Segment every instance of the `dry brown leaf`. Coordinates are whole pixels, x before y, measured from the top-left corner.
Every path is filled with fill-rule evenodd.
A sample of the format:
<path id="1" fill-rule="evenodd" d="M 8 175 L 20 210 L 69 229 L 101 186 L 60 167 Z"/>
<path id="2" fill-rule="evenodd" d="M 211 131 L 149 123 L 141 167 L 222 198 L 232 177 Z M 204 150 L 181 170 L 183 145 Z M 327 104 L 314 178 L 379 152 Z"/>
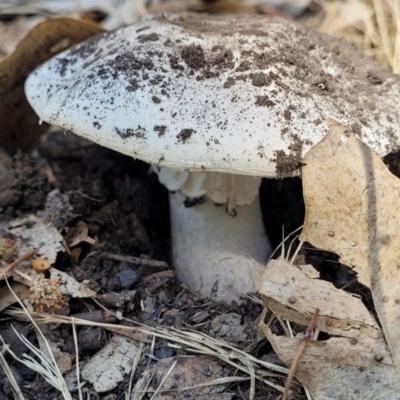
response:
<path id="1" fill-rule="evenodd" d="M 262 287 L 260 291 L 264 304 L 280 317 L 307 326 L 316 307 L 320 309 L 316 325 L 320 330 L 337 336 L 324 341 L 309 341 L 298 366 L 295 375 L 307 388 L 313 396 L 314 400 L 343 399 L 397 399 L 400 387 L 391 357 L 379 328 L 361 300 L 342 290 L 336 289 L 331 283 L 310 278 L 298 268 L 284 260 L 271 260 L 262 276 Z M 273 335 L 270 329 L 261 323 L 260 328 L 272 345 L 275 351 L 289 367 L 295 358 L 302 336 L 291 338 Z"/>
<path id="2" fill-rule="evenodd" d="M 360 299 L 342 290 L 337 289 L 329 282 L 309 278 L 305 273 L 285 260 L 270 260 L 262 276 L 262 285 L 260 291 L 265 307 L 271 310 L 280 317 L 302 325 L 307 326 L 315 308 L 319 308 L 319 315 L 317 321 L 317 328 L 332 335 L 361 339 L 359 337 L 368 336 L 376 339 L 382 336 L 380 328 Z"/>
<path id="3" fill-rule="evenodd" d="M 69 247 L 73 247 L 80 243 L 85 242 L 93 245 L 96 244 L 96 240 L 95 240 L 88 235 L 89 231 L 89 230 L 85 222 L 81 220 L 78 220 L 74 225 L 73 227 L 69 228 L 69 230 L 65 238 L 66 241 Z"/>
<path id="4" fill-rule="evenodd" d="M 400 217 L 399 213 L 400 191 L 400 180 L 390 173 L 382 161 L 360 140 L 355 137 L 347 128 L 335 121 L 328 120 L 329 134 L 308 152 L 304 158 L 303 177 L 304 198 L 306 205 L 306 214 L 304 227 L 300 239 L 311 243 L 315 246 L 339 254 L 341 263 L 354 267 L 358 274 L 360 281 L 371 288 L 377 312 L 398 373 L 400 369 L 400 289 L 399 281 L 400 277 Z"/>
<path id="5" fill-rule="evenodd" d="M 361 342 L 353 342 L 347 338 L 337 338 L 333 337 L 325 341 L 310 340 L 303 354 L 295 376 L 305 385 L 312 395 L 314 400 L 336 400 L 340 399 L 347 400 L 399 400 L 400 386 L 394 366 L 390 362 L 390 356 L 386 351 L 384 341 L 367 337 Z M 301 341 L 301 334 L 294 338 L 273 335 L 268 327 L 261 325 L 261 329 L 279 356 L 287 365 L 291 365 Z M 374 358 L 376 354 L 384 357 L 382 361 Z"/>
<path id="6" fill-rule="evenodd" d="M 29 151 L 36 142 L 46 126 L 38 126 L 38 118 L 26 100 L 24 94 L 24 84 L 26 76 L 41 63 L 53 56 L 58 52 L 93 35 L 103 31 L 100 27 L 93 23 L 66 18 L 54 18 L 41 23 L 33 28 L 20 43 L 12 54 L 0 62 L 0 120 L 2 124 L 2 145 L 8 152 L 12 153 L 19 149 Z"/>

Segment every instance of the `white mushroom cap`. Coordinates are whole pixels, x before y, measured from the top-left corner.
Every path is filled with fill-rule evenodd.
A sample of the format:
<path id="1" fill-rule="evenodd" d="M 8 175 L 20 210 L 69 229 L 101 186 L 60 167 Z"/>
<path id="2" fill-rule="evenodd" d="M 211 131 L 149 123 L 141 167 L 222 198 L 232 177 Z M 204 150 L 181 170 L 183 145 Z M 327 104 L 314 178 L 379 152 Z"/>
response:
<path id="1" fill-rule="evenodd" d="M 154 164 L 180 170 L 209 171 L 271 177 L 290 176 L 298 173 L 303 154 L 326 134 L 325 118 L 334 118 L 352 129 L 381 156 L 397 148 L 400 140 L 400 83 L 398 77 L 383 69 L 355 47 L 287 20 L 264 17 L 223 17 L 186 14 L 185 15 L 149 16 L 130 26 L 92 38 L 54 57 L 31 74 L 26 83 L 26 96 L 42 120 L 65 128 L 105 146 Z"/>

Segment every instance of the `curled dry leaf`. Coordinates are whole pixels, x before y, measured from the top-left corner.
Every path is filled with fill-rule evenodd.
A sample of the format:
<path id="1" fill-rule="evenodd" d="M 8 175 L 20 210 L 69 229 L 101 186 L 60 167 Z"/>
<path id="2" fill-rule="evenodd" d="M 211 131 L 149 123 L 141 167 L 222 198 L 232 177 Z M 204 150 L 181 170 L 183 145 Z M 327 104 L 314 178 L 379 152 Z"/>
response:
<path id="1" fill-rule="evenodd" d="M 328 124 L 330 132 L 322 141 L 311 149 L 304 158 L 303 177 L 304 196 L 306 205 L 306 214 L 304 226 L 300 239 L 311 243 L 316 247 L 336 253 L 340 256 L 340 262 L 354 268 L 361 282 L 371 288 L 376 310 L 398 374 L 400 375 L 400 297 L 399 273 L 400 269 L 400 238 L 399 234 L 400 226 L 399 202 L 400 196 L 400 180 L 390 173 L 380 158 L 373 153 L 370 148 L 352 134 L 349 129 L 335 121 L 329 119 Z"/>
<path id="2" fill-rule="evenodd" d="M 69 18 L 55 18 L 43 22 L 33 28 L 25 37 L 10 56 L 1 61 L 0 66 L 0 121 L 2 121 L 2 145 L 8 152 L 12 153 L 19 149 L 29 152 L 46 126 L 38 126 L 38 118 L 26 100 L 23 88 L 26 76 L 36 67 L 60 51 L 93 35 L 103 31 L 100 27 L 87 21 L 80 21 Z"/>
<path id="3" fill-rule="evenodd" d="M 316 306 L 320 309 L 316 326 L 320 330 L 336 336 L 324 341 L 310 340 L 302 356 L 295 375 L 307 388 L 313 396 L 314 400 L 359 399 L 397 399 L 400 392 L 400 384 L 397 378 L 396 370 L 379 327 L 360 299 L 334 287 L 331 283 L 310 278 L 298 268 L 284 260 L 274 260 L 269 262 L 262 279 L 261 295 L 265 305 L 280 317 L 307 326 Z M 262 323 L 260 328 L 272 345 L 279 357 L 290 367 L 295 357 L 302 338 L 301 334 L 294 338 L 275 335 Z"/>
<path id="4" fill-rule="evenodd" d="M 303 354 L 295 376 L 305 385 L 312 395 L 314 400 L 336 400 L 340 399 L 353 400 L 397 400 L 400 389 L 396 371 L 392 364 L 386 364 L 386 360 L 380 361 L 379 354 L 376 360 L 372 355 L 377 348 L 376 340 L 367 337 L 361 342 L 352 343 L 349 339 L 333 337 L 325 341 L 310 340 Z M 301 334 L 294 338 L 273 335 L 270 329 L 261 325 L 261 329 L 279 356 L 287 365 L 291 365 L 302 339 Z M 384 350 L 383 341 L 378 349 Z"/>
<path id="5" fill-rule="evenodd" d="M 85 242 L 93 245 L 96 244 L 96 240 L 95 240 L 88 236 L 89 231 L 87 226 L 85 222 L 81 220 L 78 220 L 75 225 L 69 229 L 68 234 L 67 234 L 65 239 L 70 247 L 73 247 L 82 242 Z"/>

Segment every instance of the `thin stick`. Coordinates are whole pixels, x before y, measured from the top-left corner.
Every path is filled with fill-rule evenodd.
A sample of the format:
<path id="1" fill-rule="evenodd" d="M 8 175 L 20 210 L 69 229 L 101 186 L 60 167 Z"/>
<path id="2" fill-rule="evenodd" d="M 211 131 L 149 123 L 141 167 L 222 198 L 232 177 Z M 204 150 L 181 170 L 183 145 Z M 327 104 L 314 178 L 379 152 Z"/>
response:
<path id="1" fill-rule="evenodd" d="M 0 279 L 4 279 L 3 278 L 8 271 L 25 261 L 29 259 L 35 254 L 35 250 L 31 250 L 26 253 L 11 263 L 0 270 Z"/>
<path id="2" fill-rule="evenodd" d="M 168 378 L 170 376 L 178 361 L 176 360 L 171 366 L 164 376 L 159 385 L 155 391 L 150 399 L 150 400 L 154 400 L 158 395 L 159 392 Z"/>
<path id="3" fill-rule="evenodd" d="M 72 324 L 73 336 L 75 351 L 76 372 L 77 384 L 78 392 L 79 396 L 79 400 L 83 400 L 82 391 L 80 380 L 79 356 L 78 340 L 77 336 L 75 323 L 74 318 L 73 316 L 71 320 Z"/>
<path id="4" fill-rule="evenodd" d="M 283 238 L 283 239 L 275 250 L 274 250 L 269 258 L 267 264 L 277 252 L 281 246 L 283 246 L 281 254 L 281 258 L 285 259 L 284 258 L 284 247 L 285 243 L 289 238 L 292 235 L 298 231 L 303 228 L 303 225 L 300 226 L 289 234 L 286 238 Z"/>
<path id="5" fill-rule="evenodd" d="M 300 241 L 300 242 L 290 262 L 291 263 L 293 264 L 296 258 L 304 243 L 304 241 Z"/>
<path id="6" fill-rule="evenodd" d="M 314 312 L 313 316 L 307 328 L 304 336 L 301 341 L 298 349 L 291 366 L 288 376 L 286 380 L 285 389 L 283 395 L 282 400 L 287 400 L 287 398 L 289 391 L 290 384 L 293 379 L 298 365 L 301 359 L 303 353 L 308 343 L 312 336 L 312 332 L 315 327 L 319 311 L 317 307 Z"/>
<path id="7" fill-rule="evenodd" d="M 286 258 L 284 259 L 289 261 L 290 254 L 292 246 L 292 245 L 294 242 L 299 236 L 300 235 L 296 235 L 292 240 L 290 243 L 287 253 L 287 257 L 284 257 Z"/>

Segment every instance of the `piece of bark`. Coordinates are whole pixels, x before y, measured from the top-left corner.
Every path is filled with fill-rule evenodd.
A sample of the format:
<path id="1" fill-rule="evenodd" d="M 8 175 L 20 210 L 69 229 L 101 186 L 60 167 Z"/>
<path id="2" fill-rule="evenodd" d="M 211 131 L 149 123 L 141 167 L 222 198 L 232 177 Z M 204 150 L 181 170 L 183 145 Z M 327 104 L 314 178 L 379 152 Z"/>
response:
<path id="1" fill-rule="evenodd" d="M 95 310 L 95 311 L 80 313 L 74 315 L 74 318 L 79 319 L 87 320 L 89 321 L 101 323 L 109 323 L 111 324 L 117 322 L 117 318 L 112 314 L 106 311 L 100 310 Z"/>
<path id="2" fill-rule="evenodd" d="M 119 293 L 111 292 L 103 294 L 99 294 L 95 297 L 100 303 L 106 307 L 110 307 L 119 308 L 123 306 L 126 302 L 131 301 L 134 296 L 136 292 L 136 291 L 132 290 L 134 291 L 124 291 Z"/>

